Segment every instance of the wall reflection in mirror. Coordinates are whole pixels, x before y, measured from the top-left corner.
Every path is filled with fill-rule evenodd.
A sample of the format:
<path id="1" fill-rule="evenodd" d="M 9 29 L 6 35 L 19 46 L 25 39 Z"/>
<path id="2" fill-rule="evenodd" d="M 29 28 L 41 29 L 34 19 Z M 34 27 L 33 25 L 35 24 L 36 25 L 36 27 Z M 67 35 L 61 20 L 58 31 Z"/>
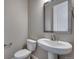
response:
<path id="1" fill-rule="evenodd" d="M 55 1 L 46 2 L 44 5 L 44 32 L 49 32 L 62 33 L 71 33 L 71 27 L 72 29 L 71 25 L 72 21 L 71 23 L 72 17 L 72 12 L 71 1 L 69 0 L 53 0 Z"/>

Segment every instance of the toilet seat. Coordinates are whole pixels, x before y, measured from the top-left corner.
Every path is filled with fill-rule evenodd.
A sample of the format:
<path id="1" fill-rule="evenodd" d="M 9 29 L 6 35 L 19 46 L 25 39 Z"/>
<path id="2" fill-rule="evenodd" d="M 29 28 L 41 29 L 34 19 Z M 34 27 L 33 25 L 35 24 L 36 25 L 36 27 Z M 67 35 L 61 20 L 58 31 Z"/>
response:
<path id="1" fill-rule="evenodd" d="M 23 59 L 27 57 L 31 54 L 31 51 L 30 51 L 26 49 L 22 49 L 22 50 L 17 51 L 14 56 L 15 58 L 16 59 L 20 59 L 18 58 Z"/>

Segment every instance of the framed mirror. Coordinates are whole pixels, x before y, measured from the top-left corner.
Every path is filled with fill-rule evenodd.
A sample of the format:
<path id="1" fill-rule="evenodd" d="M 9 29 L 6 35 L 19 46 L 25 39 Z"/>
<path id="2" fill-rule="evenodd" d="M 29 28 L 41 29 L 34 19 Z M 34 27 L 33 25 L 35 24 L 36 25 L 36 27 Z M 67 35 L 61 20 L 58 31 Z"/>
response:
<path id="1" fill-rule="evenodd" d="M 53 0 L 55 1 L 46 2 L 44 5 L 44 32 L 58 33 L 71 33 L 71 31 L 72 25 L 71 27 L 72 23 L 71 25 L 72 21 L 71 22 L 72 18 L 72 14 L 71 1 L 69 0 Z"/>

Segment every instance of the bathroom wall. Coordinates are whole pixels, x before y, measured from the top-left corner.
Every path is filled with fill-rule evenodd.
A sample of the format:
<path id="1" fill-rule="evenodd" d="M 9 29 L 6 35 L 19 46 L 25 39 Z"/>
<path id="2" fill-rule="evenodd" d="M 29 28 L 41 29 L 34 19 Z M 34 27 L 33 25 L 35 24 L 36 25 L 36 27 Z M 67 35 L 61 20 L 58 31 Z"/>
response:
<path id="1" fill-rule="evenodd" d="M 28 23 L 29 27 L 29 35 L 28 33 L 29 38 L 31 38 L 35 40 L 39 40 L 37 39 L 45 37 L 48 38 L 50 38 L 51 33 L 44 33 L 43 30 L 43 5 L 46 0 L 29 0 L 28 3 L 28 8 L 29 6 L 28 10 L 28 14 L 29 24 Z M 72 34 L 54 34 L 56 35 L 56 39 L 59 40 L 67 41 L 71 43 L 73 46 L 74 48 L 74 36 L 73 23 L 73 18 L 72 21 Z M 39 47 L 38 48 L 35 54 L 39 59 L 47 59 L 47 52 L 42 49 Z M 74 59 L 74 53 L 72 53 L 75 51 L 71 51 L 73 52 L 71 53 L 67 55 L 61 56 L 63 55 L 59 56 L 59 59 Z M 72 0 L 72 2 L 73 2 L 73 1 Z M 72 5 L 73 5 L 73 4 L 72 3 Z"/>
<path id="2" fill-rule="evenodd" d="M 14 53 L 18 50 L 22 48 L 22 47 L 25 42 L 25 38 L 29 37 L 28 36 L 28 0 L 4 0 L 4 14 L 5 12 L 4 19 L 4 30 L 5 28 L 4 32 L 5 36 L 4 34 L 4 43 L 7 44 L 11 42 L 12 42 L 12 46 L 10 47 L 5 47 L 4 50 L 5 54 L 4 52 L 4 59 L 11 59 L 12 58 Z"/>

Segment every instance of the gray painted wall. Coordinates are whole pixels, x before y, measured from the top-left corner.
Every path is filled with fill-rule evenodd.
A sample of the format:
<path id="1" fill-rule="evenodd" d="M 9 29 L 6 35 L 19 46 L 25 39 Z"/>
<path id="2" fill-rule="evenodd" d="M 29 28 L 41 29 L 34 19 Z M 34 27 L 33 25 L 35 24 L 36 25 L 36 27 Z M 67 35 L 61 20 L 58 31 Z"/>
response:
<path id="1" fill-rule="evenodd" d="M 46 38 L 50 38 L 51 33 L 45 33 L 43 32 L 43 4 L 44 4 L 45 0 L 30 0 L 28 1 L 29 3 L 28 3 L 28 6 L 29 8 L 28 8 L 28 19 L 29 19 L 29 24 L 28 25 L 29 25 L 29 38 L 35 39 L 34 40 L 38 40 L 39 38 L 46 37 Z M 73 46 L 74 47 L 74 32 L 73 32 L 74 30 L 72 29 L 72 34 L 55 34 L 56 35 L 56 38 L 57 40 L 63 40 L 63 41 L 67 41 L 70 42 Z M 47 59 L 47 52 L 42 49 L 39 46 L 35 54 L 39 59 Z M 60 59 L 74 59 L 74 53 L 73 53 L 74 51 L 72 51 L 72 53 L 68 54 L 69 55 L 59 56 Z M 72 19 L 73 20 L 73 19 Z M 72 22 L 73 23 L 73 22 Z M 72 24 L 73 25 L 73 24 Z"/>
<path id="2" fill-rule="evenodd" d="M 26 0 L 5 0 L 4 3 L 4 10 L 5 8 L 4 13 L 5 11 L 4 20 L 4 24 L 5 22 L 4 27 L 4 32 L 5 36 L 4 34 L 4 39 L 5 43 L 4 41 L 5 44 L 8 43 L 12 42 L 13 45 L 9 48 L 6 48 L 5 46 L 4 51 L 4 59 L 11 59 L 16 51 L 22 48 L 23 45 L 25 41 L 25 37 L 26 39 L 28 37 L 27 33 L 28 35 L 28 14 L 27 9 L 28 11 L 27 7 L 28 9 L 28 3 L 27 5 L 28 1 Z"/>

